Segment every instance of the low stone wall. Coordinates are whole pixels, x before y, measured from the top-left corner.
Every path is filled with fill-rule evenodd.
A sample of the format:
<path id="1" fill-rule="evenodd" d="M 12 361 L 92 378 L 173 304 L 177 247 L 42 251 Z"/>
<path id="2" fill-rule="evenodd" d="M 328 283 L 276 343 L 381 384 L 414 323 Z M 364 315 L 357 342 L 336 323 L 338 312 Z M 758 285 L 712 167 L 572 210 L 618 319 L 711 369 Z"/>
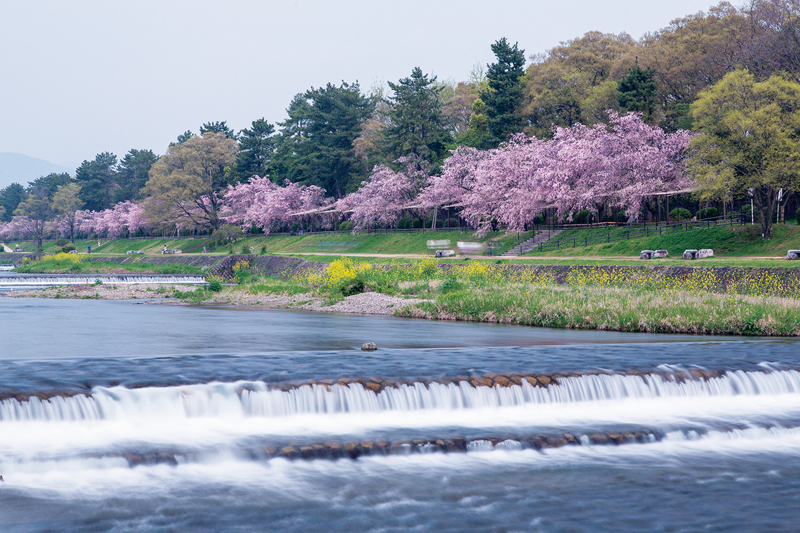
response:
<path id="1" fill-rule="evenodd" d="M 230 255 L 209 271 L 211 274 L 219 276 L 224 279 L 233 279 L 233 266 L 240 261 L 246 261 L 250 263 L 250 268 L 262 274 L 284 279 L 290 278 L 298 274 L 311 270 L 320 271 L 326 268 L 327 264 L 306 261 L 298 258 L 264 255 Z"/>
<path id="2" fill-rule="evenodd" d="M 196 267 L 204 267 L 211 269 L 223 261 L 228 256 L 188 255 L 171 255 L 149 256 L 136 255 L 132 256 L 101 256 L 93 255 L 89 257 L 91 262 L 102 262 L 115 263 L 123 265 L 156 265 L 175 264 Z"/>

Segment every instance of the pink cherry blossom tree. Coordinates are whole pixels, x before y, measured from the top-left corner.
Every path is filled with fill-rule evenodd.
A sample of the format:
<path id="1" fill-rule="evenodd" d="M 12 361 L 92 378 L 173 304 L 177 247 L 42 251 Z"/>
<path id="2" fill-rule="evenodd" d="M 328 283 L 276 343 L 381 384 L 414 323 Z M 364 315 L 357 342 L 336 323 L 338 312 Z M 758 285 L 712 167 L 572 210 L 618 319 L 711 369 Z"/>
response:
<path id="1" fill-rule="evenodd" d="M 350 219 L 355 223 L 354 228 L 355 232 L 377 225 L 396 225 L 404 209 L 421 207 L 413 205 L 413 201 L 427 178 L 425 170 L 415 165 L 408 165 L 405 171 L 395 171 L 384 165 L 374 167 L 372 174 L 362 184 L 358 190 L 337 201 L 335 208 L 341 212 L 350 213 Z"/>
<path id="2" fill-rule="evenodd" d="M 324 223 L 323 217 L 312 213 L 332 202 L 324 196 L 324 189 L 316 186 L 303 186 L 286 180 L 283 187 L 270 181 L 268 177 L 253 176 L 248 182 L 229 187 L 222 201 L 222 217 L 226 222 L 238 225 L 245 229 L 255 226 L 263 229 L 266 233 L 290 222 L 298 220 L 297 216 L 304 216 L 308 219 L 314 217 L 318 223 Z"/>
<path id="3" fill-rule="evenodd" d="M 518 135 L 496 149 L 480 152 L 473 149 L 458 148 L 444 163 L 442 175 L 431 178 L 420 198 L 432 205 L 441 205 L 445 202 L 459 202 L 463 207 L 461 215 L 482 234 L 495 226 L 503 226 L 513 231 L 525 230 L 536 215 L 548 208 L 554 208 L 559 217 L 570 219 L 573 212 L 582 209 L 597 209 L 598 205 L 604 204 L 637 212 L 647 195 L 670 190 L 682 190 L 692 186 L 692 182 L 683 172 L 684 151 L 692 135 L 684 130 L 668 134 L 659 128 L 645 124 L 637 113 L 624 116 L 609 112 L 610 125 L 599 124 L 592 127 L 577 125 L 570 128 L 556 128 L 553 139 L 545 141 Z"/>
<path id="4" fill-rule="evenodd" d="M 100 211 L 77 211 L 75 217 L 79 230 L 88 234 L 95 233 L 111 238 L 117 238 L 124 233 L 133 233 L 146 227 L 146 221 L 144 207 L 129 201 L 117 203 L 113 208 Z"/>

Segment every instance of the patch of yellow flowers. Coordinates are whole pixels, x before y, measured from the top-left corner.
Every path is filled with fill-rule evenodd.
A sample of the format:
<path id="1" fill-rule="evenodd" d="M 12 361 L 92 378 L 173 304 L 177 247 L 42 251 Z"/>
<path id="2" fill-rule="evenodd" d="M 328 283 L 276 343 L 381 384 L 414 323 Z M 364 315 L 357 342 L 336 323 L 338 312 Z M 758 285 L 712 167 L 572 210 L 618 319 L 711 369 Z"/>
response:
<path id="1" fill-rule="evenodd" d="M 608 287 L 639 290 L 741 294 L 756 296 L 800 297 L 800 272 L 793 270 L 782 271 L 761 269 L 737 270 L 694 269 L 678 273 L 667 270 L 645 269 L 633 267 L 578 267 L 570 269 L 565 281 L 565 286 L 578 287 Z M 438 262 L 431 258 L 409 263 L 396 262 L 385 266 L 354 262 L 349 258 L 342 258 L 332 262 L 324 271 L 301 274 L 294 281 L 328 289 L 337 289 L 348 285 L 357 279 L 368 280 L 379 286 L 391 287 L 402 281 L 411 281 L 454 278 L 476 285 L 515 283 L 538 285 L 555 285 L 553 270 L 516 268 L 510 265 L 489 264 L 475 261 L 453 264 L 441 270 Z"/>

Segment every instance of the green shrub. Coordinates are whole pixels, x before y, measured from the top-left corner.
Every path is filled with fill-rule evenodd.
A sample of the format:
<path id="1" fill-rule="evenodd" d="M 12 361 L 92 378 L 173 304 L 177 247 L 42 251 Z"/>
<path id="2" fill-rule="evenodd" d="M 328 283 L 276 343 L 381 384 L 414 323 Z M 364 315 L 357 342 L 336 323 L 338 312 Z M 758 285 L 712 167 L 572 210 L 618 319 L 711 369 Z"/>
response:
<path id="1" fill-rule="evenodd" d="M 66 244 L 62 246 L 61 251 L 65 253 L 76 250 L 76 246 L 72 243 L 66 243 Z"/>
<path id="2" fill-rule="evenodd" d="M 265 245 L 264 244 L 261 248 L 260 253 L 262 255 L 267 254 L 267 249 Z"/>
<path id="3" fill-rule="evenodd" d="M 405 217 L 406 218 L 401 218 L 398 222 L 397 228 L 400 229 L 411 229 L 413 226 L 414 220 L 413 218 Z"/>
<path id="4" fill-rule="evenodd" d="M 719 216 L 719 210 L 715 207 L 707 207 L 700 209 L 697 213 L 697 219 L 700 220 L 705 219 L 714 218 Z"/>
<path id="5" fill-rule="evenodd" d="M 588 224 L 594 222 L 594 214 L 590 211 L 585 209 L 573 214 L 572 223 L 577 224 Z"/>
<path id="6" fill-rule="evenodd" d="M 208 242 L 213 246 L 220 246 L 234 243 L 243 237 L 243 232 L 240 227 L 232 225 L 224 225 L 214 230 Z"/>
<path id="7" fill-rule="evenodd" d="M 68 240 L 63 238 L 60 238 L 55 241 L 55 246 L 58 247 L 64 247 L 68 242 Z"/>
<path id="8" fill-rule="evenodd" d="M 251 254 L 253 251 L 251 247 L 246 246 L 242 246 L 240 253 L 246 255 Z"/>
<path id="9" fill-rule="evenodd" d="M 445 294 L 457 291 L 463 289 L 465 286 L 465 284 L 458 281 L 454 278 L 448 278 L 440 285 L 439 289 L 441 293 Z"/>
<path id="10" fill-rule="evenodd" d="M 626 223 L 628 219 L 628 214 L 624 211 L 620 211 L 616 213 L 615 213 L 613 217 L 613 220 L 615 223 L 622 224 Z"/>
<path id="11" fill-rule="evenodd" d="M 693 217 L 690 211 L 684 208 L 675 208 L 669 212 L 670 219 L 674 221 L 679 222 L 690 220 Z"/>
<path id="12" fill-rule="evenodd" d="M 339 228 L 339 231 L 352 231 L 355 225 L 353 221 L 344 221 L 339 224 L 338 230 Z"/>
<path id="13" fill-rule="evenodd" d="M 208 290 L 215 292 L 220 292 L 223 288 L 221 280 L 214 276 L 208 277 Z"/>
<path id="14" fill-rule="evenodd" d="M 357 278 L 352 282 L 343 286 L 341 289 L 341 293 L 345 296 L 351 296 L 357 294 L 363 293 L 365 290 L 365 283 L 363 279 Z"/>
<path id="15" fill-rule="evenodd" d="M 233 274 L 235 279 L 239 284 L 243 284 L 250 280 L 252 276 L 252 271 L 251 266 L 249 261 L 245 260 L 239 260 L 232 268 Z"/>

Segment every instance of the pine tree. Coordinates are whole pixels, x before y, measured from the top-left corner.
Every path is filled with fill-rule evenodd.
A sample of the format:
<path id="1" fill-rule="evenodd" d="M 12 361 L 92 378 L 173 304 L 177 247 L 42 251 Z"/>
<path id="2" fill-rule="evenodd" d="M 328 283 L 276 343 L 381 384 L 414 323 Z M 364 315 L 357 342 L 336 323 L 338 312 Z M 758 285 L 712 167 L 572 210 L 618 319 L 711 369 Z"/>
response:
<path id="1" fill-rule="evenodd" d="M 496 54 L 497 61 L 488 66 L 487 79 L 488 87 L 480 92 L 480 99 L 485 107 L 487 134 L 481 142 L 483 148 L 494 147 L 509 140 L 512 134 L 521 132 L 523 127 L 522 114 L 524 72 L 523 68 L 525 63 L 524 50 L 518 49 L 517 42 L 511 47 L 506 39 L 502 38 L 491 46 L 492 51 Z"/>
<path id="2" fill-rule="evenodd" d="M 391 121 L 386 134 L 390 160 L 406 157 L 424 161 L 431 164 L 439 164 L 445 152 L 446 144 L 451 140 L 442 111 L 442 104 L 440 96 L 443 87 L 436 85 L 436 76 L 430 78 L 415 66 L 410 77 L 402 79 L 397 83 L 388 82 L 394 94 L 390 101 L 392 107 L 389 113 Z"/>
<path id="3" fill-rule="evenodd" d="M 653 110 L 655 105 L 656 83 L 654 79 L 655 72 L 651 67 L 643 70 L 640 67 L 637 60 L 626 76 L 618 83 L 618 95 L 617 99 L 620 106 L 625 110 L 642 113 L 645 120 L 648 121 L 651 119 Z"/>

